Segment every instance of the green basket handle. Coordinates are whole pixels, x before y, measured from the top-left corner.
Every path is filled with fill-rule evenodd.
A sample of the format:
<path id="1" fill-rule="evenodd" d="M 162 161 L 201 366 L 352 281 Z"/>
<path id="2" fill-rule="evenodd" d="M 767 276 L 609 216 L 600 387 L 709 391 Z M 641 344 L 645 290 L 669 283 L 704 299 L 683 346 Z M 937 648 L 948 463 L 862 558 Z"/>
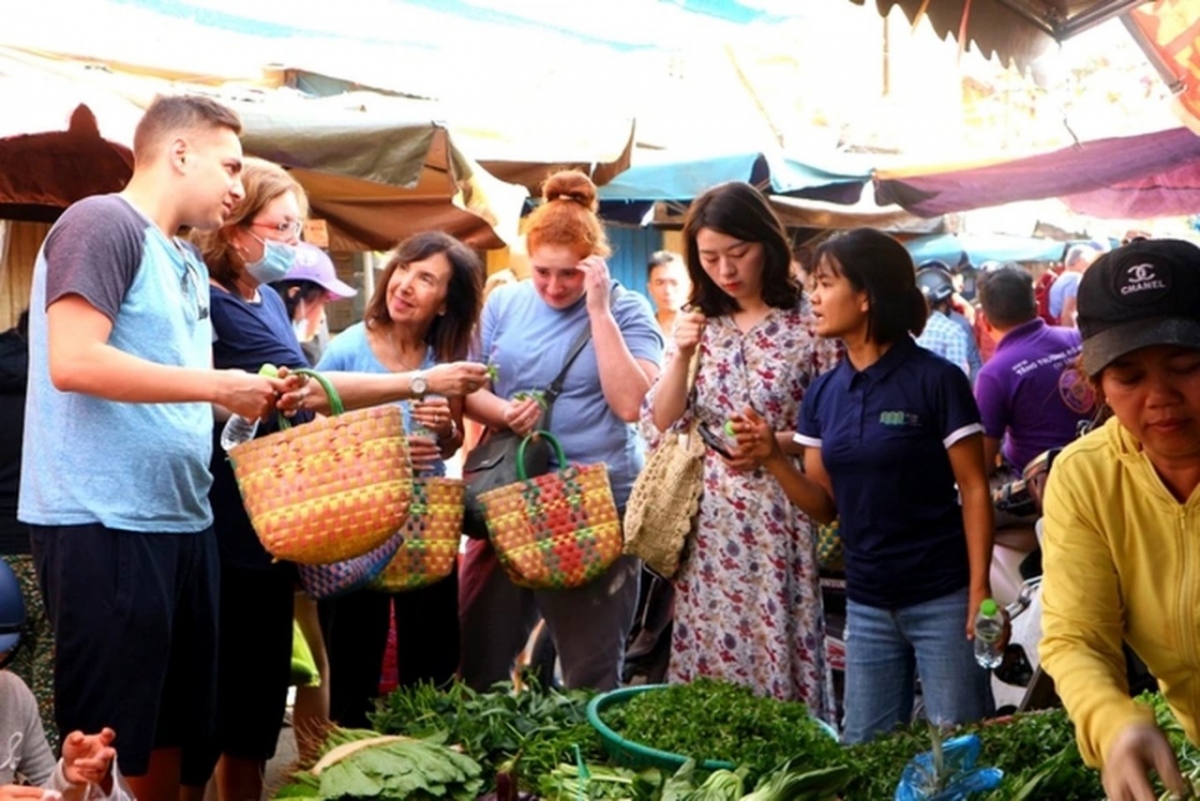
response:
<path id="1" fill-rule="evenodd" d="M 565 453 L 558 439 L 545 430 L 536 430 L 529 435 L 523 438 L 517 450 L 517 476 L 520 481 L 527 481 L 528 477 L 525 468 L 525 450 L 528 442 L 537 437 L 543 437 L 550 442 L 556 454 L 560 471 L 568 466 Z"/>
<path id="2" fill-rule="evenodd" d="M 333 416 L 342 415 L 345 410 L 339 395 L 327 378 L 316 371 L 308 368 L 297 368 L 289 372 L 295 375 L 303 375 L 317 381 L 323 388 L 328 398 Z M 292 428 L 292 423 L 284 414 L 277 413 L 279 430 L 286 430 Z"/>

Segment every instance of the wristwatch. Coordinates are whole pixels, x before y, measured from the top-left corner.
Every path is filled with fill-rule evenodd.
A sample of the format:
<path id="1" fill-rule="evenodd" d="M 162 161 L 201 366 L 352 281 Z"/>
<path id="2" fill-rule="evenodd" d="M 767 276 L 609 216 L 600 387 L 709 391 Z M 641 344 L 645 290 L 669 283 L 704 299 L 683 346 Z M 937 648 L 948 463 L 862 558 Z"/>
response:
<path id="1" fill-rule="evenodd" d="M 423 399 L 427 391 L 427 379 L 424 372 L 417 372 L 411 377 L 410 384 L 410 389 L 413 396 L 419 400 Z"/>

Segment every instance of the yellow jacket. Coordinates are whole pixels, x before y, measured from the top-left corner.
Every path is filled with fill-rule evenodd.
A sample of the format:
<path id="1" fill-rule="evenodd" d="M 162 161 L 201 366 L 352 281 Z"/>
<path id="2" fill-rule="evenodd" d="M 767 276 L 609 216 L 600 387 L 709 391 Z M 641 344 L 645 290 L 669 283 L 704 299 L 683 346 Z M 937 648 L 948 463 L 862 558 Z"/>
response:
<path id="1" fill-rule="evenodd" d="M 1200 741 L 1200 488 L 1182 505 L 1161 481 L 1136 439 L 1113 418 L 1098 430 L 1066 448 L 1053 465 L 1045 499 L 1042 664 L 1050 674 L 1075 726 L 1081 752 L 1088 765 L 1100 767 L 1117 732 L 1132 722 L 1153 721 L 1152 713 L 1129 698 L 1121 645 L 1123 636 L 1158 679 L 1167 701 L 1193 744 Z"/>

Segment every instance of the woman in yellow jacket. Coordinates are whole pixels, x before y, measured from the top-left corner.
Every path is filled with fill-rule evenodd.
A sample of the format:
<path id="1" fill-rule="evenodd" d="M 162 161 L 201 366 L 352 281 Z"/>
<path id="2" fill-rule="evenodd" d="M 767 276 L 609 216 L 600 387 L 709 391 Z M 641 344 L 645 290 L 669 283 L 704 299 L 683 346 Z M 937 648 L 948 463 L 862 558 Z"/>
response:
<path id="1" fill-rule="evenodd" d="M 1042 659 L 1073 721 L 1085 762 L 1101 769 L 1107 796 L 1118 801 L 1155 799 L 1147 774 L 1154 769 L 1171 792 L 1184 798 L 1185 784 L 1166 738 L 1156 726 L 1151 711 L 1130 699 L 1121 644 L 1124 638 L 1158 679 L 1167 701 L 1192 742 L 1200 743 L 1200 248 L 1180 240 L 1144 240 L 1121 247 L 1102 257 L 1085 274 L 1078 292 L 1078 321 L 1083 337 L 1082 365 L 1114 415 L 1104 426 L 1068 447 L 1056 460 L 1047 491 L 1045 513 Z"/>

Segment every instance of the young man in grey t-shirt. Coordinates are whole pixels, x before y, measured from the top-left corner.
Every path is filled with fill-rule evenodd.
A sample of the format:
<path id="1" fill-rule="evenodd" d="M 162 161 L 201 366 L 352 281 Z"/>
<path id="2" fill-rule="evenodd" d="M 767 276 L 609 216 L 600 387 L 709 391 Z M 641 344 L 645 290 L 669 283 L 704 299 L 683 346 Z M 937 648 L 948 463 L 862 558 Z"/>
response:
<path id="1" fill-rule="evenodd" d="M 30 525 L 34 557 L 56 640 L 55 688 L 59 731 L 98 731 L 108 726 L 121 733 L 121 765 L 137 798 L 178 801 L 181 747 L 211 730 L 216 681 L 217 555 L 208 500 L 213 403 L 250 419 L 262 417 L 298 382 L 212 369 L 208 275 L 199 254 L 174 236 L 182 227 L 217 228 L 242 196 L 240 123 L 234 112 L 204 97 L 157 97 L 134 132 L 134 176 L 121 194 L 87 198 L 67 209 L 49 233 L 35 265 L 30 314 L 30 372 L 18 517 Z"/>

